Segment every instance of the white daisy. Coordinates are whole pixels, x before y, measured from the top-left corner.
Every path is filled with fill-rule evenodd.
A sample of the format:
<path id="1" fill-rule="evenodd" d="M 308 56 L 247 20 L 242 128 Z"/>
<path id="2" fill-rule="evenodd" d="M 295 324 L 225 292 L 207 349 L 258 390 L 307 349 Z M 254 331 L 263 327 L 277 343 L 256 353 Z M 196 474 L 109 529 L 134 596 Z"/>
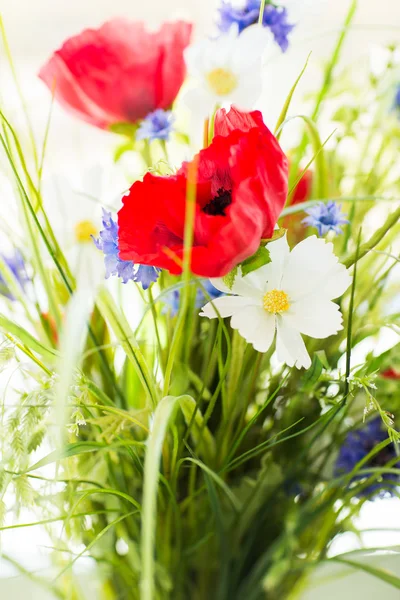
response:
<path id="1" fill-rule="evenodd" d="M 261 66 L 262 55 L 268 43 L 272 41 L 272 36 L 268 30 L 258 25 L 247 27 L 239 36 L 236 28 L 232 27 L 229 32 L 214 39 L 204 39 L 186 49 L 185 58 L 189 76 L 196 81 L 197 85 L 187 92 L 184 98 L 185 103 L 196 115 L 205 117 L 217 106 L 229 104 L 234 104 L 242 109 L 251 109 L 261 94 L 262 89 Z"/>
<path id="2" fill-rule="evenodd" d="M 222 279 L 211 279 L 213 286 L 229 295 L 215 299 L 203 307 L 201 315 L 210 318 L 222 317 L 231 317 L 231 327 L 237 330 L 258 352 L 266 352 L 273 342 L 276 333 L 276 349 L 279 360 L 290 366 L 309 368 L 312 362 L 304 344 L 301 334 L 320 339 L 333 335 L 343 328 L 339 306 L 331 300 L 342 295 L 350 285 L 351 278 L 346 268 L 339 262 L 333 251 L 333 244 L 313 236 L 305 239 L 290 251 L 286 236 L 268 245 L 271 259 L 270 263 L 245 276 L 237 275 L 231 291 L 224 283 Z"/>
<path id="3" fill-rule="evenodd" d="M 112 210 L 119 207 L 121 199 L 128 185 L 122 173 L 113 166 L 97 164 L 78 173 L 74 173 L 74 182 L 62 175 L 54 174 L 44 181 L 42 191 L 45 209 L 56 238 L 61 248 L 64 252 L 74 275 L 79 279 L 88 279 L 89 283 L 104 275 L 103 258 L 96 248 L 91 236 L 97 237 L 101 226 L 102 206 Z"/>

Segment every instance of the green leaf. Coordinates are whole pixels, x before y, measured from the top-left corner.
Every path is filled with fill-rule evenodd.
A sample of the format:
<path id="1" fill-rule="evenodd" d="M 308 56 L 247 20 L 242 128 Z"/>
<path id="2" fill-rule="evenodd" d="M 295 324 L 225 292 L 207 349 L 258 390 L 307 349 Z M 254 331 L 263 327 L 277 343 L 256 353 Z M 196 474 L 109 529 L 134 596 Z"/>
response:
<path id="1" fill-rule="evenodd" d="M 300 81 L 308 65 L 309 60 L 311 53 L 309 53 L 305 65 L 300 73 L 291 89 L 280 114 L 276 125 L 275 132 L 276 137 L 279 141 L 282 131 L 281 127 L 285 120 L 290 106 L 291 101 L 298 84 Z"/>
<path id="2" fill-rule="evenodd" d="M 266 238 L 262 239 L 262 243 L 265 244 L 275 241 L 281 238 L 286 234 L 287 230 L 287 229 L 281 227 L 279 228 L 274 230 L 273 234 L 271 238 Z"/>
<path id="3" fill-rule="evenodd" d="M 110 529 L 129 517 L 135 515 L 138 511 L 136 510 L 122 515 L 118 517 L 114 520 L 106 525 L 90 542 L 87 546 L 68 563 L 57 575 L 54 581 L 56 581 L 68 570 L 74 565 L 76 561 L 93 547 Z"/>
<path id="4" fill-rule="evenodd" d="M 233 285 L 238 271 L 238 267 L 235 267 L 232 271 L 222 278 L 226 286 L 231 290 L 232 290 Z"/>
<path id="5" fill-rule="evenodd" d="M 260 246 L 260 247 L 254 255 L 247 259 L 241 264 L 241 269 L 243 277 L 244 276 L 250 273 L 271 262 L 270 253 L 268 249 L 264 246 Z"/>
<path id="6" fill-rule="evenodd" d="M 328 370 L 331 368 L 325 352 L 325 350 L 320 350 L 315 353 L 318 357 L 322 364 L 324 368 Z"/>
<path id="7" fill-rule="evenodd" d="M 114 133 L 128 137 L 134 140 L 135 138 L 138 127 L 137 125 L 131 123 L 119 122 L 120 123 L 115 123 L 109 126 L 109 130 Z"/>
<path id="8" fill-rule="evenodd" d="M 180 406 L 187 425 L 191 424 L 191 434 L 197 454 L 205 459 L 207 463 L 213 461 L 216 453 L 216 446 L 214 437 L 204 422 L 204 418 L 199 408 L 196 409 L 196 401 L 190 396 L 186 395 L 181 397 Z"/>
<path id="9" fill-rule="evenodd" d="M 306 371 L 302 379 L 306 387 L 311 386 L 318 381 L 323 370 L 324 366 L 318 355 L 314 353 L 312 364 L 310 368 Z"/>
<path id="10" fill-rule="evenodd" d="M 142 600 L 154 600 L 155 596 L 154 582 L 155 578 L 155 538 L 157 522 L 157 495 L 160 472 L 160 463 L 163 445 L 168 426 L 183 397 L 166 396 L 159 402 L 154 413 L 152 429 L 147 441 L 147 449 L 145 459 L 144 473 L 141 545 L 141 578 L 140 587 Z"/>
<path id="11" fill-rule="evenodd" d="M 97 304 L 105 321 L 109 323 L 111 328 L 125 352 L 127 357 L 135 368 L 138 376 L 151 401 L 151 405 L 155 406 L 157 402 L 158 396 L 154 380 L 150 369 L 140 349 L 139 345 L 129 324 L 124 315 L 117 306 L 109 291 L 103 288 L 100 292 L 97 298 Z"/>
<path id="12" fill-rule="evenodd" d="M 175 132 L 175 137 L 177 140 L 177 141 L 186 145 L 189 145 L 190 141 L 190 137 L 186 134 L 181 132 L 176 131 L 178 132 Z"/>
<path id="13" fill-rule="evenodd" d="M 58 356 L 58 352 L 45 346 L 37 340 L 27 331 L 3 315 L 0 314 L 0 330 L 5 332 L 14 336 L 23 344 L 33 352 L 37 352 L 42 357 L 51 362 Z"/>
<path id="14" fill-rule="evenodd" d="M 132 440 L 125 443 L 118 442 L 114 444 L 110 444 L 101 442 L 93 442 L 89 441 L 85 442 L 79 442 L 67 444 L 60 450 L 53 451 L 31 466 L 24 472 L 28 473 L 34 471 L 42 467 L 60 460 L 81 454 L 105 450 L 109 451 L 116 448 L 131 445 L 141 444 Z"/>
<path id="15" fill-rule="evenodd" d="M 117 146 L 117 147 L 114 151 L 114 162 L 118 162 L 119 159 L 127 152 L 134 151 L 135 147 L 135 145 L 134 141 L 129 140 L 125 142 Z"/>
<path id="16" fill-rule="evenodd" d="M 335 557 L 328 560 L 332 561 L 347 565 L 354 568 L 354 569 L 361 570 L 389 584 L 397 589 L 400 589 L 400 578 L 385 569 L 374 567 L 367 564 L 336 557 Z"/>

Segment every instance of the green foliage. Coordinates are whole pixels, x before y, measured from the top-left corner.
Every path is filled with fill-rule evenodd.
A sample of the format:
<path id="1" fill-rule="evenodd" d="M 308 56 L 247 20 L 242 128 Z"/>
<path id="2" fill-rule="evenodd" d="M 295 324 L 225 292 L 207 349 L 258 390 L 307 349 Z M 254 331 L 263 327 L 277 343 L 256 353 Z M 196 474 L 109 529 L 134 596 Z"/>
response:
<path id="1" fill-rule="evenodd" d="M 258 250 L 253 256 L 245 260 L 241 265 L 241 269 L 243 277 L 244 276 L 267 264 L 271 261 L 269 251 L 267 247 L 261 246 Z"/>

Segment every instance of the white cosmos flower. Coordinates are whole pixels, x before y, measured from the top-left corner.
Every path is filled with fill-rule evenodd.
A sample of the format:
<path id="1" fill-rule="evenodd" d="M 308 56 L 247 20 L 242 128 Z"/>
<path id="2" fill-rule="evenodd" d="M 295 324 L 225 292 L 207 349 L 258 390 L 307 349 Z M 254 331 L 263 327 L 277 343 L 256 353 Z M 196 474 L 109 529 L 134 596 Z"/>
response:
<path id="1" fill-rule="evenodd" d="M 74 172 L 74 181 L 61 174 L 53 174 L 43 182 L 42 191 L 44 206 L 55 236 L 69 263 L 71 269 L 76 278 L 83 281 L 87 280 L 89 286 L 94 287 L 101 281 L 104 274 L 103 257 L 96 248 L 91 235 L 97 237 L 101 227 L 102 207 L 112 210 L 117 210 L 121 202 L 121 198 L 128 187 L 124 176 L 113 164 L 96 164 L 83 170 L 79 173 Z"/>
<path id="2" fill-rule="evenodd" d="M 234 104 L 241 109 L 251 109 L 261 94 L 262 89 L 261 62 L 263 53 L 267 45 L 272 42 L 272 36 L 268 29 L 256 24 L 245 29 L 238 35 L 237 28 L 233 27 L 226 33 L 215 39 L 204 39 L 186 49 L 185 58 L 189 76 L 193 78 L 197 85 L 186 93 L 183 100 L 191 110 L 198 116 L 206 117 L 217 105 Z"/>
<path id="3" fill-rule="evenodd" d="M 338 305 L 331 300 L 342 295 L 351 283 L 351 278 L 346 268 L 339 262 L 333 251 L 333 245 L 315 236 L 309 237 L 290 250 L 285 236 L 268 245 L 271 259 L 270 263 L 245 276 L 238 275 L 230 291 L 221 279 L 211 279 L 214 286 L 229 295 L 218 298 L 203 307 L 201 315 L 210 318 L 218 318 L 217 311 L 221 317 L 231 317 L 231 327 L 237 330 L 258 352 L 266 352 L 273 342 L 276 333 L 276 349 L 279 360 L 290 366 L 309 368 L 312 363 L 301 335 L 303 334 L 316 338 L 325 338 L 336 333 L 342 329 L 342 317 Z"/>

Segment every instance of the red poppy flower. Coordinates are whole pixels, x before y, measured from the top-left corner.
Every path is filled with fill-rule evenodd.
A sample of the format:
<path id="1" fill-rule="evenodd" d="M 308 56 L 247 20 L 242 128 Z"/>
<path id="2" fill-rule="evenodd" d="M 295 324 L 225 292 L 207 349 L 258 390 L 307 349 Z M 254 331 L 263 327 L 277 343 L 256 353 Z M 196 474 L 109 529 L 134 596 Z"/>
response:
<path id="1" fill-rule="evenodd" d="M 80 118 L 100 128 L 107 128 L 115 123 L 125 122 L 134 123 L 156 109 L 169 107 L 176 97 L 185 77 L 185 67 L 183 52 L 189 42 L 192 25 L 181 21 L 164 24 L 158 32 L 152 33 L 146 31 L 143 23 L 116 19 L 103 24 L 99 29 L 87 29 L 80 34 L 67 40 L 53 55 L 40 71 L 39 76 L 51 90 L 55 89 L 55 96 L 58 101 Z"/>
<path id="2" fill-rule="evenodd" d="M 386 379 L 400 380 L 400 371 L 396 371 L 395 369 L 391 368 L 388 369 L 381 373 L 381 376 Z"/>
<path id="3" fill-rule="evenodd" d="M 271 237 L 277 220 L 286 200 L 287 192 L 287 160 L 276 139 L 263 123 L 261 112 L 243 113 L 232 108 L 228 114 L 223 110 L 218 111 L 215 126 L 216 135 L 209 147 L 201 151 L 194 160 L 198 162 L 196 206 L 191 268 L 192 272 L 200 276 L 213 277 L 224 276 L 238 264 L 256 252 L 262 239 Z M 167 269 L 172 273 L 180 273 L 183 250 L 187 181 L 190 164 L 185 162 L 176 175 L 161 177 L 148 173 L 142 181 L 133 184 L 128 195 L 123 199 L 124 205 L 118 214 L 120 258 Z"/>
<path id="4" fill-rule="evenodd" d="M 312 189 L 313 181 L 313 172 L 310 170 L 306 170 L 304 174 L 294 189 L 290 205 L 295 205 L 307 201 L 310 197 Z"/>

